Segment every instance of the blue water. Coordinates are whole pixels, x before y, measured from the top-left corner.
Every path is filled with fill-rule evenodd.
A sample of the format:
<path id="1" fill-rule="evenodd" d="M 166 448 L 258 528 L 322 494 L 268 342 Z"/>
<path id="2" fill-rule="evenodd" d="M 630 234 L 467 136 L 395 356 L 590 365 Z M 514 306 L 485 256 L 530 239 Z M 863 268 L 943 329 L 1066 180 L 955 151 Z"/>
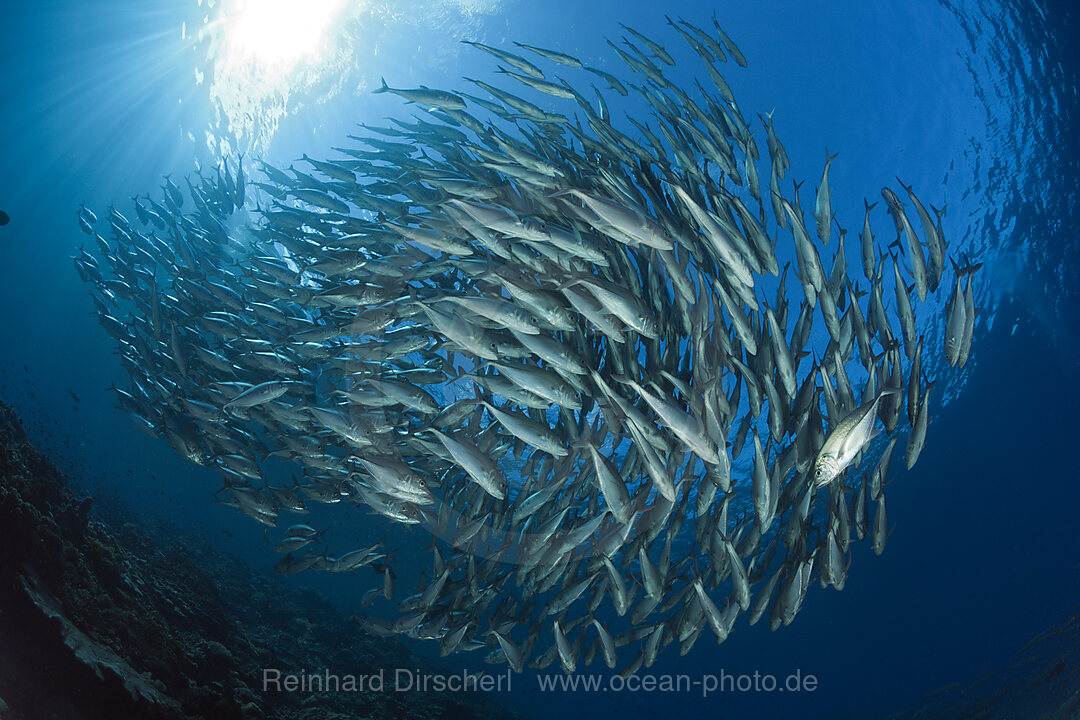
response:
<path id="1" fill-rule="evenodd" d="M 705 637 L 685 659 L 665 651 L 653 672 L 814 674 L 818 689 L 800 693 L 670 693 L 540 694 L 528 672 L 503 699 L 532 719 L 705 713 L 706 717 L 870 718 L 915 704 L 922 694 L 944 684 L 969 682 L 1002 665 L 1031 637 L 1075 608 L 1080 592 L 1080 553 L 1075 530 L 1080 497 L 1074 461 L 1080 363 L 1078 153 L 1076 14 L 1067 2 L 746 2 L 716 3 L 717 16 L 750 62 L 726 74 L 745 114 L 772 111 L 795 178 L 815 187 L 825 152 L 840 153 L 831 175 L 834 209 L 843 226 L 857 233 L 863 204 L 897 176 L 936 206 L 948 203 L 944 229 L 954 249 L 983 262 L 973 359 L 960 375 L 938 385 L 927 447 L 913 472 L 894 467 L 888 512 L 896 528 L 881 558 L 856 543 L 848 587 L 841 593 L 812 590 L 796 622 L 775 633 L 740 622 L 721 647 Z M 34 436 L 83 487 L 101 497 L 119 497 L 138 513 L 170 519 L 268 570 L 275 561 L 257 525 L 212 501 L 217 474 L 182 461 L 162 442 L 144 436 L 114 405 L 109 383 L 122 384 L 123 372 L 68 258 L 84 239 L 75 222 L 77 202 L 100 208 L 158 188 L 164 173 L 180 178 L 198 163 L 211 168 L 221 150 L 243 150 L 284 166 L 301 156 L 327 157 L 357 123 L 406 116 L 399 100 L 371 93 L 383 75 L 392 86 L 466 88 L 462 75 L 489 79 L 496 63 L 457 41 L 468 38 L 507 48 L 513 40 L 564 50 L 612 73 L 621 70 L 604 37 L 618 38 L 621 21 L 679 48 L 681 40 L 663 24 L 663 12 L 709 26 L 713 8 L 696 2 L 645 3 L 485 0 L 351 4 L 343 19 L 339 64 L 319 77 L 295 80 L 277 118 L 263 105 L 246 125 L 231 96 L 211 86 L 224 49 L 212 38 L 217 9 L 190 2 L 44 1 L 8 8 L 0 32 L 0 56 L 4 70 L 0 206 L 12 219 L 0 232 L 0 388 L 0 397 L 24 416 Z M 357 579 L 326 575 L 300 578 L 349 610 L 367 586 Z"/>

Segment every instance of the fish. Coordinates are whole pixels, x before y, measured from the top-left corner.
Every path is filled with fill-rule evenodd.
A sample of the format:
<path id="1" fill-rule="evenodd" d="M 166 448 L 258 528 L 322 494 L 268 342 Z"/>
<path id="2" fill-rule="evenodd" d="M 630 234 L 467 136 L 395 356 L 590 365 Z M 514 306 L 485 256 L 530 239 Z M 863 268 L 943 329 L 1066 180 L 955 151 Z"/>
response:
<path id="1" fill-rule="evenodd" d="M 391 456 L 371 455 L 359 458 L 359 462 L 368 473 L 376 489 L 385 494 L 402 502 L 417 505 L 428 505 L 435 504 L 436 500 L 427 483 L 419 474 L 408 465 Z"/>
<path id="2" fill-rule="evenodd" d="M 653 41 L 637 31 L 622 23 L 621 27 L 641 41 L 648 47 L 653 56 L 670 66 L 674 66 L 675 62 L 663 46 Z"/>
<path id="3" fill-rule="evenodd" d="M 483 405 L 499 422 L 502 426 L 516 437 L 537 449 L 547 453 L 557 458 L 566 457 L 569 451 L 562 440 L 546 425 L 520 414 L 500 409 L 484 400 Z"/>
<path id="4" fill-rule="evenodd" d="M 458 465 L 490 495 L 500 500 L 506 498 L 506 485 L 505 480 L 490 457 L 481 452 L 476 446 L 466 441 L 453 438 L 438 430 L 432 429 L 430 431 L 442 444 L 450 454 Z"/>
<path id="5" fill-rule="evenodd" d="M 862 266 L 865 278 L 872 281 L 874 276 L 876 263 L 874 245 L 875 239 L 870 224 L 870 213 L 877 203 L 870 203 L 864 199 L 865 210 L 863 227 L 860 233 L 860 242 Z"/>
<path id="6" fill-rule="evenodd" d="M 930 383 L 925 390 L 919 402 L 916 419 L 911 429 L 905 454 L 905 463 L 908 470 L 913 468 L 925 444 L 928 422 L 929 393 L 934 383 Z"/>
<path id="7" fill-rule="evenodd" d="M 958 276 L 953 294 L 946 307 L 946 324 L 944 348 L 947 360 L 950 366 L 954 366 L 958 364 L 966 333 L 967 320 L 966 316 L 967 310 L 966 298 L 962 285 L 962 279 Z"/>
<path id="8" fill-rule="evenodd" d="M 714 14 L 713 17 L 713 24 L 721 42 L 728 52 L 739 66 L 744 67 L 748 66 L 746 58 L 734 42 L 721 27 Z"/>
<path id="9" fill-rule="evenodd" d="M 542 70 L 527 60 L 517 55 L 474 41 L 462 40 L 461 42 L 488 53 L 522 72 L 527 74 L 536 79 L 544 79 L 544 74 Z M 537 51 L 530 47 L 528 49 Z"/>
<path id="10" fill-rule="evenodd" d="M 853 461 L 875 434 L 874 425 L 877 415 L 878 406 L 884 396 L 901 393 L 896 389 L 889 388 L 881 391 L 871 400 L 862 404 L 837 421 L 826 437 L 814 461 L 814 485 L 819 488 L 833 482 Z"/>
<path id="11" fill-rule="evenodd" d="M 912 187 L 904 184 L 898 177 L 897 181 L 904 190 L 915 207 L 919 216 L 923 231 L 930 261 L 928 269 L 928 286 L 930 290 L 936 290 L 945 269 L 946 245 L 943 237 L 938 231 L 937 227 L 913 191 Z"/>
<path id="12" fill-rule="evenodd" d="M 619 522 L 625 524 L 629 522 L 631 508 L 629 494 L 624 483 L 616 470 L 607 459 L 601 456 L 594 446 L 590 444 L 588 448 L 600 489 L 609 508 Z"/>
<path id="13" fill-rule="evenodd" d="M 531 76 L 514 73 L 501 67 L 499 71 L 540 92 L 559 98 L 575 99 L 575 95 L 574 91 L 566 86 L 540 79 Z"/>
<path id="14" fill-rule="evenodd" d="M 916 347 L 916 330 L 914 314 L 909 294 L 912 290 L 905 283 L 901 275 L 897 261 L 895 257 L 893 259 L 895 290 L 897 310 L 900 322 L 904 347 L 909 361 L 914 359 Z"/>
<path id="15" fill-rule="evenodd" d="M 582 62 L 576 58 L 560 51 L 547 49 L 514 41 L 517 46 L 540 55 L 546 59 L 569 67 L 583 67 Z"/>
<path id="16" fill-rule="evenodd" d="M 792 169 L 775 112 L 759 114 L 769 152 L 768 202 L 755 138 L 738 104 L 731 72 L 748 61 L 715 18 L 707 30 L 672 18 L 654 34 L 633 30 L 588 65 L 568 53 L 531 44 L 466 44 L 498 59 L 498 70 L 457 84 L 480 87 L 485 98 L 450 89 L 378 87 L 423 112 L 353 129 L 327 159 L 306 154 L 286 167 L 224 156 L 215 168 L 172 179 L 100 214 L 81 204 L 72 218 L 89 242 L 72 257 L 103 331 L 115 346 L 125 380 L 112 390 L 120 410 L 186 460 L 215 469 L 224 481 L 214 499 L 267 529 L 293 523 L 274 543 L 276 572 L 376 573 L 360 603 L 387 602 L 395 616 L 364 621 L 372 635 L 438 641 L 440 656 L 480 650 L 515 673 L 558 664 L 570 673 L 597 659 L 625 676 L 662 663 L 670 646 L 688 653 L 704 632 L 724 643 L 742 612 L 777 629 L 795 620 L 811 587 L 845 588 L 855 541 L 882 552 L 889 531 L 884 500 L 894 448 L 906 437 L 905 464 L 913 467 L 929 437 L 930 347 L 944 346 L 950 367 L 960 367 L 973 349 L 977 264 L 952 260 L 958 281 L 938 284 L 946 246 L 939 226 L 902 182 L 920 221 L 917 235 L 892 189 L 881 192 L 897 230 L 895 242 L 874 236 L 872 204 L 865 200 L 858 268 L 847 264 L 841 200 L 829 183 L 830 153 L 815 198 L 816 233 L 807 230 L 798 184 L 781 182 Z M 343 521 L 321 530 L 294 517 L 331 504 Z M 936 293 L 952 292 L 944 323 L 925 316 Z M 820 256 L 836 225 L 838 245 L 827 275 Z M 659 30 L 690 47 L 691 70 Z M 514 93 L 492 84 L 499 75 L 515 80 Z M 385 544 L 400 538 L 404 562 Z"/>
<path id="17" fill-rule="evenodd" d="M 521 648 L 505 635 L 493 629 L 492 632 L 504 654 L 507 662 L 513 671 L 519 673 L 523 672 L 524 668 L 524 654 Z"/>
<path id="18" fill-rule="evenodd" d="M 380 79 L 381 85 L 374 93 L 392 93 L 403 98 L 408 102 L 412 102 L 434 108 L 445 110 L 464 110 L 467 106 L 465 100 L 458 95 L 447 91 L 433 90 L 423 87 L 416 89 L 397 89 L 389 87 L 384 79 Z"/>
<path id="19" fill-rule="evenodd" d="M 597 75 L 606 81 L 610 88 L 614 90 L 624 97 L 628 95 L 628 91 L 621 81 L 615 76 L 600 69 L 584 65 L 584 69 Z"/>
<path id="20" fill-rule="evenodd" d="M 356 179 L 355 172 L 336 163 L 311 159 L 305 152 L 301 158 L 306 161 L 325 175 L 341 182 L 348 183 L 355 183 Z M 237 198 L 238 204 L 243 204 L 242 198 Z"/>
<path id="21" fill-rule="evenodd" d="M 815 202 L 815 214 L 817 235 L 824 245 L 828 245 L 833 217 L 830 194 L 829 181 L 829 170 L 832 163 L 836 158 L 836 154 L 831 155 L 826 151 L 826 161 L 820 183 L 817 190 Z"/>
<path id="22" fill-rule="evenodd" d="M 759 437 L 755 432 L 753 437 L 755 454 L 752 488 L 752 495 L 755 513 L 760 527 L 763 532 L 771 526 L 775 517 L 779 495 L 778 479 L 775 474 L 769 472 L 766 457 L 762 449 Z"/>
<path id="23" fill-rule="evenodd" d="M 917 238 L 911 225 L 906 216 L 901 211 L 900 220 L 906 242 L 906 247 L 908 251 L 908 259 L 917 294 L 921 302 L 925 302 L 927 295 L 929 283 L 925 259 L 920 242 Z"/>
<path id="24" fill-rule="evenodd" d="M 877 555 L 881 555 L 884 551 L 885 545 L 889 534 L 888 527 L 888 520 L 884 494 L 879 499 L 877 505 L 874 518 L 872 532 L 872 546 L 873 552 Z"/>
<path id="25" fill-rule="evenodd" d="M 692 412 L 686 412 L 668 400 L 652 394 L 634 380 L 628 382 L 669 429 L 706 463 L 713 464 L 720 463 L 718 449 L 713 441 L 708 438 L 701 419 Z"/>
<path id="26" fill-rule="evenodd" d="M 291 381 L 271 380 L 245 389 L 222 406 L 225 411 L 234 408 L 250 408 L 280 398 L 295 384 Z"/>

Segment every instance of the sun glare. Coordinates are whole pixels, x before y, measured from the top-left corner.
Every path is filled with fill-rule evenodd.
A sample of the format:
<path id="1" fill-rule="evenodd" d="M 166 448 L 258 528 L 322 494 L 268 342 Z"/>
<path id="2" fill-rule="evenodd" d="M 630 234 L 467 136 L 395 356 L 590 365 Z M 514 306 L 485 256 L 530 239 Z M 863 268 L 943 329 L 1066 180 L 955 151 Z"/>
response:
<path id="1" fill-rule="evenodd" d="M 287 71 L 302 60 L 316 61 L 326 49 L 328 31 L 343 9 L 344 0 L 238 0 L 225 17 L 225 30 L 229 52 L 235 60 L 255 62 L 267 69 L 280 72 Z"/>
<path id="2" fill-rule="evenodd" d="M 228 119 L 229 130 L 243 149 L 263 150 L 275 134 L 280 120 L 317 92 L 325 98 L 337 91 L 336 78 L 344 76 L 353 58 L 347 29 L 364 4 L 359 0 L 229 0 L 209 27 L 214 41 L 209 57 L 213 67 L 213 78 L 210 89 L 211 98 Z M 211 133 L 207 143 L 215 142 Z"/>

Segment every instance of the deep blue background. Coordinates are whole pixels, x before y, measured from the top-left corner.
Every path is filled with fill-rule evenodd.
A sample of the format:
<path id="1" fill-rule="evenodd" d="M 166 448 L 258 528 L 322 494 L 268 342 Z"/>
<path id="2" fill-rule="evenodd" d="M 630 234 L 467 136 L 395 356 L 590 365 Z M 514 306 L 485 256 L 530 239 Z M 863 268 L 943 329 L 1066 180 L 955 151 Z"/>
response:
<path id="1" fill-rule="evenodd" d="M 857 544 L 847 588 L 841 593 L 813 588 L 795 624 L 775 633 L 740 622 L 728 641 L 717 648 L 707 634 L 686 659 L 665 651 L 656 672 L 814 673 L 820 688 L 811 695 L 696 698 L 690 695 L 538 696 L 530 675 L 517 679 L 510 701 L 535 718 L 697 712 L 712 717 L 867 717 L 915 703 L 924 692 L 951 682 L 969 682 L 1008 661 L 1029 638 L 1076 607 L 1080 584 L 1075 451 L 1080 316 L 1077 312 L 1077 147 L 1075 19 L 1066 4 L 889 2 L 771 2 L 718 4 L 723 24 L 750 60 L 750 69 L 727 73 L 745 114 L 772 111 L 796 178 L 815 186 L 826 148 L 841 155 L 831 174 L 837 218 L 854 233 L 862 218 L 862 201 L 898 175 L 935 206 L 947 200 L 946 235 L 985 264 L 979 289 L 980 315 L 972 364 L 961 380 L 940 384 L 928 444 L 914 472 L 893 467 L 888 513 L 896 529 L 882 558 Z M 68 258 L 84 237 L 75 226 L 75 204 L 84 200 L 98 210 L 156 188 L 164 172 L 181 176 L 209 156 L 202 139 L 214 116 L 213 103 L 193 76 L 201 61 L 180 34 L 180 22 L 196 23 L 204 11 L 177 3 L 47 1 L 10 8 L 0 31 L 5 113 L 1 113 L 0 205 L 13 219 L 0 230 L 0 398 L 16 406 L 36 437 L 86 489 L 102 498 L 118 497 L 138 513 L 168 518 L 267 569 L 275 560 L 254 524 L 210 500 L 219 483 L 215 473 L 189 465 L 130 425 L 105 388 L 123 376 Z M 382 74 L 394 85 L 462 86 L 459 75 L 488 77 L 495 64 L 456 42 L 463 37 L 506 46 L 512 39 L 565 50 L 612 72 L 621 71 L 602 37 L 618 38 L 620 21 L 652 33 L 674 50 L 682 41 L 662 25 L 664 11 L 708 26 L 711 10 L 699 3 L 517 2 L 468 13 L 452 3 L 382 3 L 352 80 L 372 88 Z M 303 153 L 326 156 L 355 123 L 402 113 L 399 103 L 346 88 L 325 103 L 307 102 L 268 140 L 267 158 L 286 164 Z M 372 578 L 303 577 L 348 610 Z"/>

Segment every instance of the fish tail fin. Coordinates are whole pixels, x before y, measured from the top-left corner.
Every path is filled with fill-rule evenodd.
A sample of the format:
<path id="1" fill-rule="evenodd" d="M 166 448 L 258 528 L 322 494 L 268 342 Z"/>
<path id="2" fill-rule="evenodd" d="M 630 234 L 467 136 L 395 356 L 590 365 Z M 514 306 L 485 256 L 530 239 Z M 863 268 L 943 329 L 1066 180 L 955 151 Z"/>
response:
<path id="1" fill-rule="evenodd" d="M 888 353 L 888 349 L 884 349 L 879 353 L 875 354 L 871 353 L 871 365 L 875 366 L 882 362 Z"/>
<path id="2" fill-rule="evenodd" d="M 826 153 L 826 165 L 828 165 L 838 157 L 838 153 L 832 154 L 830 155 L 826 147 L 825 151 Z"/>
<path id="3" fill-rule="evenodd" d="M 961 278 L 965 275 L 971 276 L 982 267 L 983 263 L 972 263 L 966 254 L 963 256 L 963 266 L 957 264 L 951 257 L 950 260 L 957 275 L 957 276 Z"/>
<path id="4" fill-rule="evenodd" d="M 381 87 L 373 91 L 373 93 L 384 93 L 389 91 L 389 88 L 384 78 L 380 76 Z"/>
<path id="5" fill-rule="evenodd" d="M 864 198 L 864 202 L 865 210 L 868 213 L 875 207 L 877 206 L 878 202 L 870 203 Z"/>
<path id="6" fill-rule="evenodd" d="M 594 446 L 590 439 L 591 433 L 591 426 L 586 422 L 586 432 L 582 437 L 570 443 L 570 447 L 576 450 L 582 450 L 587 451 Z"/>
<path id="7" fill-rule="evenodd" d="M 457 365 L 455 365 L 451 370 L 451 372 L 447 372 L 447 375 L 451 375 L 454 379 L 454 381 L 460 380 L 462 378 L 469 378 L 469 371 Z"/>

